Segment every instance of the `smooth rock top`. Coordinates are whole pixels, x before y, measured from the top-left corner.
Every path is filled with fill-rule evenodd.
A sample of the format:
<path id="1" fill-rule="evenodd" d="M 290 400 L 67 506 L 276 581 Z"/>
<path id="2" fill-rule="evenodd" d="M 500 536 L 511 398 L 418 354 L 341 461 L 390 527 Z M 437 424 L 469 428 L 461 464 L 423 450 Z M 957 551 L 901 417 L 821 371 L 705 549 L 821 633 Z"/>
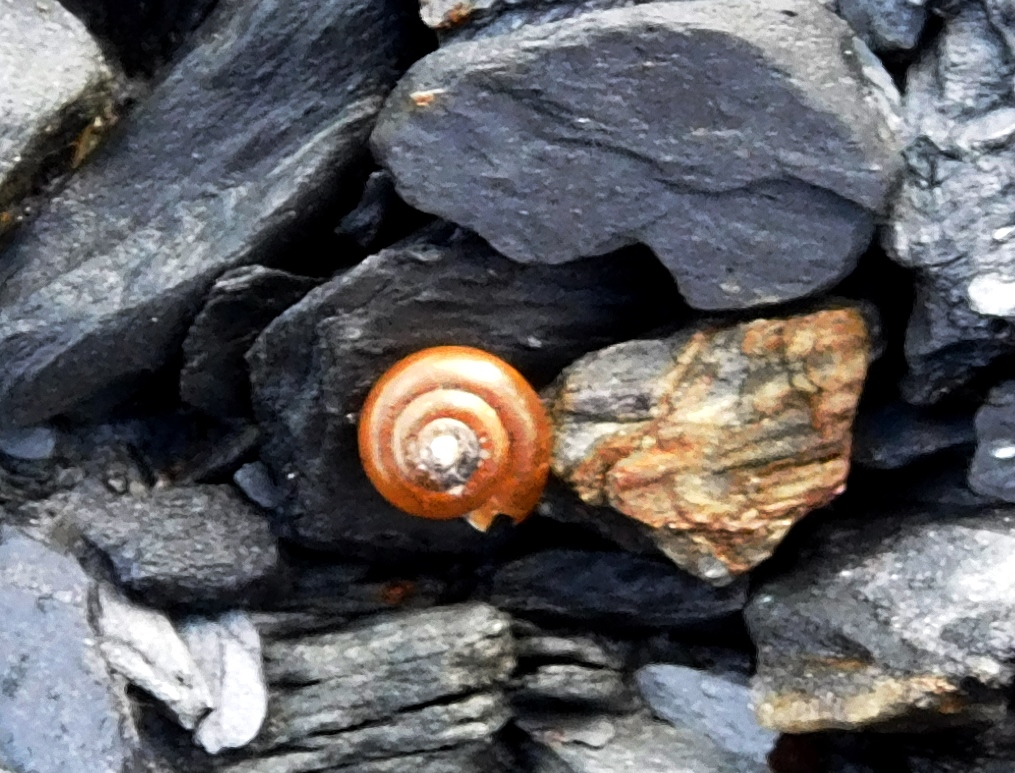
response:
<path id="1" fill-rule="evenodd" d="M 527 25 L 516 31 L 448 44 L 416 63 L 389 98 L 371 138 L 375 152 L 394 177 L 400 194 L 415 206 L 472 228 L 508 257 L 525 262 L 559 263 L 641 241 L 650 246 L 676 277 L 686 299 L 699 309 L 742 308 L 803 296 L 829 286 L 847 273 L 872 236 L 871 213 L 883 209 L 899 167 L 890 80 L 863 44 L 854 45 L 847 25 L 819 3 L 803 0 L 772 3 L 759 0 L 691 0 L 589 12 L 561 22 Z"/>
<path id="2" fill-rule="evenodd" d="M 0 211 L 27 190 L 47 154 L 69 144 L 93 119 L 101 116 L 110 105 L 113 76 L 98 46 L 80 21 L 55 0 L 6 0 L 0 15 L 0 71 L 0 117 Z M 0 233 L 9 225 L 0 212 Z"/>

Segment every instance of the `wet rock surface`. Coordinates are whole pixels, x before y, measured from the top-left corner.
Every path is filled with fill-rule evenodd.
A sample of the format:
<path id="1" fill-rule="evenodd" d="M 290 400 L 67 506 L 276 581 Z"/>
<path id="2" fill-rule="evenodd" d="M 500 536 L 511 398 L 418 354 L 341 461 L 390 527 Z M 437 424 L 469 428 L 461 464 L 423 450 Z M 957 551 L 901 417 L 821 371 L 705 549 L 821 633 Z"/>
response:
<path id="1" fill-rule="evenodd" d="M 690 305 L 704 309 L 746 308 L 805 296 L 832 285 L 847 274 L 872 237 L 872 214 L 883 208 L 898 168 L 890 105 L 892 86 L 871 55 L 851 47 L 848 27 L 817 2 L 771 4 L 736 1 L 651 4 L 591 12 L 561 22 L 529 25 L 511 32 L 445 45 L 413 66 L 388 101 L 371 139 L 375 152 L 394 177 L 399 193 L 415 206 L 475 230 L 506 256 L 525 262 L 557 263 L 639 242 L 649 245 L 671 271 Z M 708 107 L 693 96 L 701 89 L 720 96 Z M 867 80 L 863 71 L 876 75 L 878 86 Z"/>

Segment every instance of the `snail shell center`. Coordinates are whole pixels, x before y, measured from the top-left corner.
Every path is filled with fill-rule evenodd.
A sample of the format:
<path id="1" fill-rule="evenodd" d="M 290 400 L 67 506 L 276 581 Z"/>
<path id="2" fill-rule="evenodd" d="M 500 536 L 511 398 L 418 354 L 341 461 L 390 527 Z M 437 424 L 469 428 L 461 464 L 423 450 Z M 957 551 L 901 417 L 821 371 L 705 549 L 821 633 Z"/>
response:
<path id="1" fill-rule="evenodd" d="M 467 483 L 483 461 L 485 454 L 478 436 L 466 423 L 453 418 L 438 418 L 421 427 L 415 443 L 417 469 L 438 489 L 451 492 Z"/>

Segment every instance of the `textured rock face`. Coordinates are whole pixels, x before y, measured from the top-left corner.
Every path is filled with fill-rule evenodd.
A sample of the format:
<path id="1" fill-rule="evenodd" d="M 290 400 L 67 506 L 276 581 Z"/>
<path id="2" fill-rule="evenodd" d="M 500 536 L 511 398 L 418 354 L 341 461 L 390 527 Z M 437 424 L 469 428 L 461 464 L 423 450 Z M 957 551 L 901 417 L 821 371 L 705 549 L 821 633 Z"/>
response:
<path id="1" fill-rule="evenodd" d="M 1015 234 L 1009 204 L 1009 190 L 1015 177 L 1015 151 L 1009 142 L 1015 134 L 1015 109 L 1011 108 L 1012 48 L 1002 9 L 970 2 L 958 8 L 931 49 L 908 72 L 904 115 L 907 141 L 905 182 L 894 208 L 887 240 L 888 249 L 897 261 L 918 270 L 924 280 L 907 343 L 907 355 L 915 376 L 905 395 L 916 402 L 931 402 L 970 377 L 972 372 L 1015 347 L 1015 253 L 1011 248 Z"/>
<path id="2" fill-rule="evenodd" d="M 1012 509 L 972 510 L 941 506 L 890 519 L 875 511 L 861 520 L 830 525 L 815 536 L 805 558 L 788 574 L 762 586 L 745 611 L 759 655 L 755 686 L 757 715 L 764 726 L 791 733 L 884 726 L 919 728 L 997 720 L 1003 716 L 1015 648 L 1012 602 L 1015 595 L 1011 558 L 1015 545 Z"/>
<path id="3" fill-rule="evenodd" d="M 820 4 L 801 0 L 774 5 L 752 0 L 690 1 L 594 11 L 564 21 L 523 26 L 520 30 L 445 45 L 413 66 L 388 101 L 371 138 L 375 152 L 392 173 L 400 193 L 415 206 L 475 230 L 506 256 L 524 262 L 558 263 L 640 242 L 649 245 L 675 276 L 688 303 L 702 309 L 744 308 L 808 295 L 843 278 L 872 237 L 872 213 L 883 209 L 899 164 L 887 106 L 892 100 L 890 82 L 868 51 L 851 47 L 848 26 Z M 872 73 L 881 85 L 874 86 L 861 72 Z"/>
<path id="4" fill-rule="evenodd" d="M 7 767 L 15 773 L 127 773 L 133 770 L 134 741 L 122 687 L 112 680 L 97 646 L 88 618 L 88 599 L 94 585 L 77 562 L 7 526 L 0 531 L 0 672 L 0 768 Z"/>
<path id="5" fill-rule="evenodd" d="M 336 183 L 357 170 L 376 111 L 414 49 L 407 11 L 398 3 L 369 0 L 245 0 L 222 4 L 204 30 L 204 37 L 159 85 L 121 130 L 0 257 L 0 424 L 29 425 L 70 409 L 99 392 L 108 393 L 165 364 L 177 349 L 207 290 L 222 271 L 264 259 L 283 232 L 316 212 Z"/>
<path id="6" fill-rule="evenodd" d="M 440 227 L 374 256 L 318 288 L 272 323 L 248 354 L 255 407 L 267 440 L 262 453 L 287 496 L 279 526 L 287 537 L 314 547 L 350 546 L 373 555 L 434 550 L 469 550 L 480 543 L 477 533 L 464 522 L 433 522 L 406 516 L 383 501 L 363 474 L 356 445 L 356 415 L 372 383 L 401 357 L 429 346 L 456 344 L 477 346 L 505 359 L 536 383 L 546 383 L 569 361 L 598 342 L 620 341 L 660 321 L 679 301 L 666 274 L 646 254 L 597 259 L 557 267 L 521 266 L 500 256 L 475 237 Z"/>
<path id="7" fill-rule="evenodd" d="M 795 521 L 842 492 L 849 467 L 852 422 L 867 368 L 870 346 L 864 319 L 855 309 L 835 309 L 784 319 L 761 319 L 728 328 L 708 328 L 661 340 L 629 342 L 586 356 L 567 369 L 547 395 L 557 433 L 552 468 L 588 502 L 609 505 L 657 530 L 660 547 L 682 568 L 719 584 L 765 560 Z"/>
<path id="8" fill-rule="evenodd" d="M 100 119 L 110 107 L 113 76 L 96 43 L 77 19 L 55 1 L 14 0 L 5 4 L 0 19 L 0 83 L 4 84 L 0 111 L 4 117 L 0 125 L 0 234 L 13 224 L 13 215 L 3 210 L 28 190 L 47 155 L 72 143 L 77 134 L 96 118 Z"/>
<path id="9" fill-rule="evenodd" d="M 923 0 L 838 0 L 838 11 L 873 50 L 882 53 L 913 49 L 918 43 L 928 16 L 927 3 Z"/>
<path id="10" fill-rule="evenodd" d="M 975 491 L 983 495 L 997 498 L 1009 502 L 1015 502 L 1015 382 L 1009 381 L 994 388 L 990 393 L 987 400 L 977 413 L 975 422 L 977 446 L 969 471 L 969 485 Z"/>

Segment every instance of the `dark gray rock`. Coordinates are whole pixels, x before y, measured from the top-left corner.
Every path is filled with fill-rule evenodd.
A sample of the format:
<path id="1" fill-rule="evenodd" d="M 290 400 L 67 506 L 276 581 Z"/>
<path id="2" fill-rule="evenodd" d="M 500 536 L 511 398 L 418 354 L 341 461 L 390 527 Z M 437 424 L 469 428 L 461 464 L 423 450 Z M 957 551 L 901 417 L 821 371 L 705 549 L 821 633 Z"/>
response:
<path id="1" fill-rule="evenodd" d="M 0 532 L 0 686 L 0 765 L 16 773 L 132 773 L 136 742 L 122 686 L 110 676 L 89 623 L 89 598 L 94 585 L 76 561 L 6 526 Z"/>
<path id="2" fill-rule="evenodd" d="M 406 236 L 424 225 L 429 217 L 412 209 L 398 197 L 393 180 L 385 170 L 379 170 L 372 173 L 365 184 L 363 194 L 355 209 L 342 219 L 335 233 L 351 239 L 364 249 L 374 249 L 382 247 Z"/>
<path id="3" fill-rule="evenodd" d="M 667 629 L 690 628 L 737 614 L 746 601 L 746 584 L 741 580 L 721 588 L 715 588 L 661 560 L 619 552 L 590 552 L 574 550 L 550 550 L 528 556 L 505 565 L 493 577 L 490 602 L 509 611 L 538 618 L 588 622 L 614 626 Z"/>
<path id="4" fill-rule="evenodd" d="M 1015 540 L 1015 509 L 963 508 L 946 505 L 917 508 L 909 512 L 888 508 L 851 520 L 841 518 L 810 537 L 804 557 L 789 572 L 763 585 L 746 610 L 748 624 L 758 651 L 755 703 L 761 725 L 791 733 L 876 726 L 927 731 L 936 727 L 994 722 L 1003 717 L 1013 675 L 1015 574 L 1011 566 Z"/>
<path id="5" fill-rule="evenodd" d="M 723 750 L 715 746 L 707 736 L 679 730 L 646 714 L 635 714 L 625 717 L 606 717 L 593 715 L 561 717 L 526 717 L 517 722 L 536 744 L 531 750 L 532 763 L 529 769 L 539 773 L 624 773 L 629 770 L 644 773 L 729 773 L 736 770 L 734 760 Z"/>
<path id="6" fill-rule="evenodd" d="M 390 97 L 371 137 L 376 156 L 394 175 L 398 191 L 411 204 L 475 230 L 506 256 L 524 262 L 559 263 L 638 242 L 647 244 L 672 272 L 690 305 L 705 309 L 745 308 L 809 295 L 844 278 L 871 240 L 874 213 L 883 208 L 899 167 L 891 104 L 897 98 L 887 76 L 864 46 L 854 47 L 848 25 L 819 3 L 797 0 L 775 6 L 755 0 L 689 1 L 592 11 L 560 22 L 527 25 L 518 30 L 467 41 L 452 41 L 414 65 Z"/>
<path id="7" fill-rule="evenodd" d="M 183 343 L 184 363 L 180 377 L 180 396 L 183 401 L 212 415 L 223 417 L 243 416 L 250 413 L 249 378 L 244 357 L 258 335 L 274 318 L 301 298 L 320 281 L 261 266 L 249 266 L 226 272 L 213 285 L 204 307 L 195 319 Z"/>
<path id="8" fill-rule="evenodd" d="M 281 504 L 284 500 L 284 494 L 274 482 L 269 469 L 262 462 L 256 461 L 241 466 L 236 472 L 233 477 L 234 482 L 251 501 L 267 509 L 271 509 Z"/>
<path id="9" fill-rule="evenodd" d="M 854 435 L 852 457 L 856 463 L 868 468 L 887 470 L 898 469 L 945 450 L 972 444 L 975 440 L 972 418 L 967 414 L 937 416 L 897 401 L 869 412 L 861 411 L 857 419 Z"/>
<path id="10" fill-rule="evenodd" d="M 707 737 L 735 759 L 737 764 L 732 770 L 738 773 L 770 773 L 767 760 L 779 734 L 759 726 L 751 708 L 749 687 L 721 676 L 681 666 L 658 664 L 641 668 L 637 675 L 637 683 L 642 696 L 656 715 L 679 729 Z"/>
<path id="11" fill-rule="evenodd" d="M 269 325 L 248 354 L 256 413 L 266 436 L 262 454 L 286 495 L 278 526 L 285 537 L 313 547 L 354 549 L 370 555 L 391 557 L 400 553 L 471 550 L 482 543 L 482 537 L 464 522 L 436 522 L 407 516 L 387 504 L 368 482 L 358 458 L 355 417 L 372 383 L 401 357 L 430 346 L 449 344 L 475 345 L 505 359 L 537 385 L 547 382 L 567 363 L 589 348 L 635 335 L 681 308 L 669 278 L 648 255 L 626 254 L 555 267 L 519 265 L 500 256 L 475 237 L 440 226 L 374 256 L 315 290 Z"/>
<path id="12" fill-rule="evenodd" d="M 992 389 L 986 401 L 976 414 L 976 451 L 970 467 L 968 479 L 970 487 L 977 493 L 1009 502 L 1015 502 L 1015 381 L 1007 381 Z"/>
<path id="13" fill-rule="evenodd" d="M 925 0 L 838 0 L 838 10 L 870 48 L 879 53 L 887 53 L 912 50 L 917 46 L 928 17 L 928 11 Z"/>
<path id="14" fill-rule="evenodd" d="M 619 713 L 634 710 L 638 705 L 622 674 L 615 671 L 575 664 L 559 663 L 539 666 L 534 671 L 516 677 L 512 682 L 513 701 L 529 705 L 557 705 L 566 704 L 575 708 L 587 710 L 591 709 Z"/>
<path id="15" fill-rule="evenodd" d="M 158 489 L 119 497 L 91 484 L 51 498 L 45 507 L 63 513 L 81 530 L 86 539 L 109 558 L 119 582 L 158 604 L 222 603 L 263 592 L 279 569 L 278 547 L 265 517 L 229 486 L 199 486 Z"/>
<path id="16" fill-rule="evenodd" d="M 14 214 L 3 211 L 30 189 L 48 155 L 65 147 L 95 119 L 102 120 L 112 103 L 113 75 L 98 46 L 85 29 L 84 25 L 55 0 L 10 0 L 0 15 L 0 40 L 5 41 L 0 56 L 0 83 L 4 84 L 4 115 L 0 130 L 0 234 L 13 224 Z"/>
<path id="17" fill-rule="evenodd" d="M 0 430 L 0 453 L 13 458 L 28 461 L 41 461 L 51 459 L 56 449 L 57 441 L 57 432 L 50 427 L 42 426 L 38 427 L 6 430 Z"/>
<path id="18" fill-rule="evenodd" d="M 253 773 L 315 771 L 400 758 L 487 741 L 510 717 L 500 690 L 514 666 L 509 619 L 487 605 L 472 604 L 388 616 L 342 632 L 266 643 L 264 650 L 265 670 L 272 690 L 267 723 L 252 748 L 261 755 L 225 766 L 229 773 Z"/>
<path id="19" fill-rule="evenodd" d="M 900 264 L 918 269 L 923 281 L 907 345 L 907 356 L 914 371 L 906 399 L 928 403 L 969 378 L 974 371 L 1015 347 L 1015 260 L 1010 246 L 1015 232 L 1007 195 L 1015 176 L 1015 110 L 1010 105 L 1013 72 L 1011 36 L 999 15 L 1001 8 L 974 2 L 959 5 L 930 49 L 908 70 L 905 104 L 906 172 L 886 236 L 886 247 Z"/>
<path id="20" fill-rule="evenodd" d="M 31 425 L 76 407 L 95 395 L 122 396 L 138 378 L 165 365 L 177 351 L 208 290 L 223 271 L 247 264 L 276 259 L 281 239 L 327 204 L 337 185 L 359 169 L 367 136 L 381 102 L 415 49 L 409 10 L 394 0 L 238 0 L 222 3 L 202 29 L 201 38 L 95 157 L 13 242 L 0 261 L 0 424 Z"/>

